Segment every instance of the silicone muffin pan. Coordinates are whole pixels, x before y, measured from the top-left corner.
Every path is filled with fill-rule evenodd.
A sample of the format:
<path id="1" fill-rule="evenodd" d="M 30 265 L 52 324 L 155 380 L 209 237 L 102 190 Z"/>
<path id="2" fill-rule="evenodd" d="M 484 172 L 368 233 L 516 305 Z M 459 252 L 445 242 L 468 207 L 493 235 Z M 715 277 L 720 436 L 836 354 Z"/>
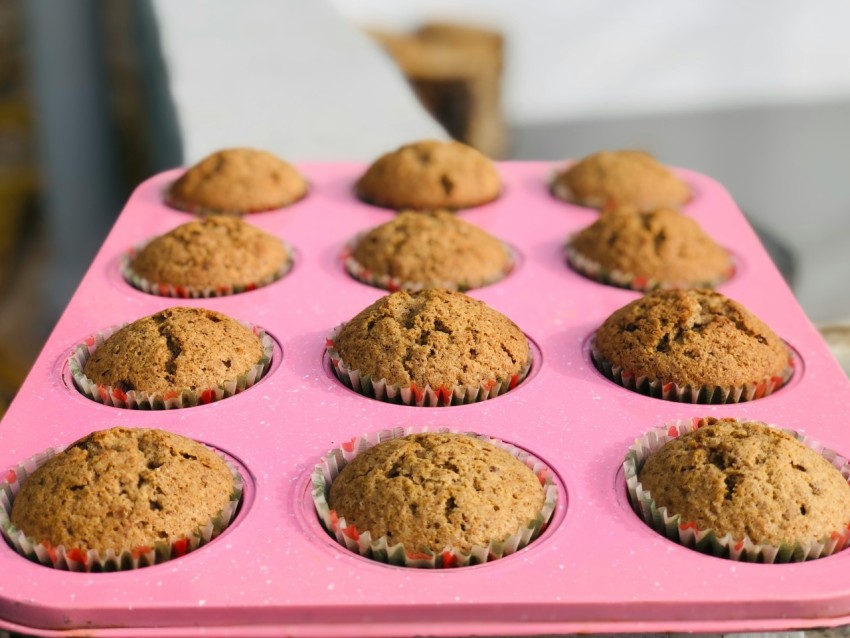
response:
<path id="1" fill-rule="evenodd" d="M 263 288 L 227 297 L 183 300 L 154 296 L 132 288 L 120 275 L 121 256 L 133 247 L 192 218 L 161 203 L 164 189 L 180 172 L 167 172 L 145 182 L 132 195 L 0 426 L 0 472 L 49 448 L 66 445 L 91 431 L 119 425 L 162 428 L 202 441 L 234 459 L 245 479 L 244 499 L 235 521 L 218 538 L 186 556 L 140 570 L 108 573 L 74 573 L 38 565 L 0 542 L 0 629 L 42 635 L 271 635 L 314 636 L 513 635 L 600 632 L 785 630 L 850 623 L 850 550 L 807 563 L 767 565 L 737 562 L 705 555 L 673 543 L 652 530 L 629 507 L 621 465 L 632 441 L 657 425 L 700 416 L 753 418 L 801 432 L 846 456 L 850 453 L 850 430 L 842 418 L 850 401 L 850 385 L 724 188 L 705 176 L 677 169 L 695 193 L 685 210 L 736 257 L 737 273 L 718 290 L 748 307 L 788 343 L 795 354 L 795 373 L 790 383 L 769 397 L 736 405 L 692 405 L 665 401 L 631 392 L 603 377 L 590 362 L 588 343 L 597 326 L 614 310 L 639 296 L 637 292 L 606 286 L 574 273 L 565 263 L 563 245 L 569 234 L 593 222 L 597 212 L 555 200 L 548 192 L 551 163 L 504 163 L 499 166 L 505 189 L 499 200 L 458 214 L 512 245 L 518 260 L 513 272 L 499 283 L 469 292 L 516 321 L 533 345 L 534 362 L 527 380 L 502 396 L 470 405 L 430 408 L 384 403 L 355 393 L 335 379 L 324 351 L 328 333 L 386 292 L 351 279 L 340 257 L 352 236 L 391 218 L 392 212 L 357 201 L 352 188 L 364 165 L 300 165 L 312 185 L 308 197 L 286 209 L 247 216 L 248 221 L 286 240 L 296 251 L 294 267 L 285 277 Z M 452 569 L 427 570 L 379 564 L 340 547 L 321 527 L 310 494 L 310 474 L 325 453 L 361 435 L 400 426 L 473 431 L 503 440 L 537 455 L 555 473 L 560 501 L 547 529 L 528 547 L 491 563 Z M 86 399 L 73 385 L 67 363 L 74 347 L 98 331 L 174 305 L 205 306 L 265 329 L 276 340 L 270 372 L 259 383 L 236 395 L 213 403 L 178 409 L 147 411 L 115 408 Z"/>

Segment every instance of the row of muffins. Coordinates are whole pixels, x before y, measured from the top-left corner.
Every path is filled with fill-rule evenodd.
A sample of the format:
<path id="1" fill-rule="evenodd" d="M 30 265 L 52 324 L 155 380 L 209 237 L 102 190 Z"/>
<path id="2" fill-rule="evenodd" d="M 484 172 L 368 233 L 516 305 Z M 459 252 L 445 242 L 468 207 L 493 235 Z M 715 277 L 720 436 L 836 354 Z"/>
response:
<path id="1" fill-rule="evenodd" d="M 361 200 L 379 207 L 423 211 L 443 209 L 458 210 L 486 204 L 498 198 L 502 189 L 501 181 L 493 163 L 475 149 L 456 141 L 445 142 L 422 140 L 404 146 L 377 159 L 356 182 L 355 190 Z M 308 182 L 293 166 L 268 152 L 245 148 L 219 150 L 187 170 L 166 192 L 165 201 L 172 207 L 197 214 L 248 214 L 283 208 L 308 196 Z M 564 201 L 593 208 L 604 209 L 622 205 L 635 206 L 640 213 L 662 208 L 679 209 L 691 199 L 689 186 L 646 152 L 626 150 L 596 153 L 556 173 L 551 182 L 552 195 Z"/>
<path id="2" fill-rule="evenodd" d="M 359 196 L 367 201 L 401 211 L 400 217 L 353 239 L 345 248 L 343 260 L 348 273 L 365 283 L 390 290 L 442 287 L 464 290 L 496 282 L 511 271 L 515 259 L 509 246 L 470 224 L 451 217 L 447 211 L 484 203 L 497 197 L 501 186 L 494 165 L 476 150 L 456 142 L 423 141 L 404 146 L 379 158 L 356 183 Z M 551 183 L 554 195 L 568 201 L 601 208 L 606 215 L 570 240 L 566 247 L 567 261 L 576 271 L 601 282 L 645 291 L 657 287 L 712 287 L 725 281 L 735 271 L 731 256 L 702 231 L 695 221 L 676 212 L 689 198 L 688 186 L 646 153 L 631 151 L 597 153 L 556 174 Z M 179 228 L 124 258 L 124 278 L 145 292 L 178 297 L 228 294 L 262 286 L 284 275 L 292 264 L 292 250 L 258 231 L 218 221 L 218 227 L 208 228 L 198 223 Z M 306 195 L 306 181 L 287 163 L 266 152 L 245 149 L 220 150 L 185 172 L 167 191 L 166 200 L 173 206 L 200 214 L 253 212 L 288 205 Z M 241 260 L 232 256 L 214 273 L 238 280 L 212 279 L 211 249 L 223 254 L 255 252 Z M 187 237 L 207 231 L 207 248 L 187 248 Z M 412 211 L 429 212 L 432 218 L 412 216 Z M 181 264 L 179 270 L 168 266 L 169 261 Z"/>
<path id="3" fill-rule="evenodd" d="M 398 428 L 359 437 L 331 451 L 318 463 L 311 477 L 314 511 L 327 532 L 349 550 L 376 561 L 412 567 L 457 567 L 497 560 L 532 543 L 550 523 L 560 497 L 552 471 L 536 457 L 514 446 L 478 434 Z M 61 451 L 34 458 L 8 473 L 0 485 L 0 531 L 15 550 L 34 561 L 51 567 L 81 571 L 110 571 L 140 568 L 180 557 L 217 537 L 234 519 L 242 497 L 242 478 L 237 468 L 207 446 L 163 430 L 116 428 L 90 433 Z M 629 497 L 635 510 L 657 532 L 687 547 L 724 558 L 769 563 L 794 562 L 824 557 L 845 549 L 850 541 L 850 462 L 801 435 L 751 420 L 704 418 L 667 424 L 638 439 L 623 463 Z"/>
<path id="4" fill-rule="evenodd" d="M 524 381 L 533 363 L 533 351 L 523 331 L 511 320 L 483 302 L 456 291 L 430 288 L 415 292 L 398 291 L 385 296 L 330 332 L 325 343 L 327 357 L 336 376 L 348 387 L 378 400 L 430 407 L 473 403 L 506 393 Z M 711 290 L 655 290 L 612 313 L 600 326 L 591 342 L 591 360 L 606 377 L 629 390 L 666 400 L 694 403 L 735 403 L 762 398 L 782 387 L 794 372 L 790 349 L 770 328 L 739 303 Z M 117 329 L 100 332 L 73 350 L 68 366 L 78 390 L 95 401 L 119 407 L 144 408 L 188 407 L 229 397 L 254 384 L 269 369 L 274 343 L 258 326 L 246 326 L 218 312 L 201 308 L 171 307 Z"/>
<path id="5" fill-rule="evenodd" d="M 566 260 L 576 272 L 603 283 L 643 291 L 659 288 L 715 287 L 725 281 L 735 272 L 731 255 L 702 231 L 694 220 L 672 210 L 662 209 L 646 213 L 620 208 L 602 214 L 598 220 L 572 237 L 565 247 Z M 361 282 L 387 290 L 417 290 L 428 287 L 450 288 L 463 291 L 492 284 L 507 276 L 514 267 L 515 255 L 509 246 L 478 227 L 443 210 L 426 215 L 404 211 L 392 220 L 358 235 L 345 245 L 341 258 L 348 273 Z M 135 287 L 151 294 L 174 297 L 205 297 L 235 294 L 261 287 L 282 278 L 292 267 L 294 250 L 283 241 L 235 217 L 210 217 L 185 223 L 123 256 L 121 267 L 124 278 Z"/>

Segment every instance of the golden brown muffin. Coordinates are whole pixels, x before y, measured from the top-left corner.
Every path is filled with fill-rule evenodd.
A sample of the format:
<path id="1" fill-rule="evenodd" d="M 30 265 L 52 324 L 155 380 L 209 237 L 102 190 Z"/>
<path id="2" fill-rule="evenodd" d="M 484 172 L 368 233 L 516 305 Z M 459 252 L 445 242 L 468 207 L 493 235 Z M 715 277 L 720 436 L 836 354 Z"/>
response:
<path id="1" fill-rule="evenodd" d="M 624 150 L 614 152 L 602 152 L 590 155 L 568 168 L 556 174 L 552 184 L 552 192 L 558 198 L 568 202 L 599 209 L 622 205 L 634 205 L 641 213 L 663 208 L 678 209 L 690 199 L 689 187 L 650 155 L 640 151 Z"/>
<path id="2" fill-rule="evenodd" d="M 416 289 L 424 287 L 441 287 L 465 290 L 483 286 L 501 279 L 511 268 L 513 258 L 503 243 L 483 230 L 444 211 L 437 211 L 428 215 L 412 212 L 403 212 L 394 219 L 371 230 L 361 237 L 351 251 L 352 262 L 348 270 L 359 279 L 363 279 L 363 268 L 371 275 L 371 283 L 380 287 L 394 289 Z"/>
<path id="3" fill-rule="evenodd" d="M 141 249 L 131 263 L 132 271 L 149 282 L 193 289 L 215 289 L 225 286 L 229 288 L 242 289 L 260 282 L 270 282 L 286 270 L 290 261 L 290 254 L 279 239 L 235 217 L 217 216 L 188 222 L 151 241 Z"/>
<path id="4" fill-rule="evenodd" d="M 747 536 L 754 542 L 777 546 L 783 543 L 808 543 L 845 529 L 850 523 L 850 486 L 840 472 L 822 456 L 782 431 L 759 422 L 709 418 L 698 429 L 668 441 L 659 451 L 647 458 L 638 476 L 643 488 L 648 490 L 658 507 L 666 507 L 669 515 L 682 515 L 682 522 L 694 522 L 700 530 L 713 529 L 719 537 L 729 533 L 738 541 Z"/>
<path id="5" fill-rule="evenodd" d="M 199 214 L 241 214 L 266 211 L 290 205 L 304 197 L 308 189 L 307 182 L 294 167 L 269 152 L 246 148 L 236 148 L 218 151 L 187 170 L 170 188 L 166 197 L 168 203 L 177 208 Z"/>
<path id="6" fill-rule="evenodd" d="M 162 430 L 114 428 L 90 434 L 46 462 L 25 481 L 13 503 L 11 522 L 28 536 L 39 542 L 48 541 L 53 548 L 64 544 L 66 549 L 130 551 L 188 537 L 219 514 L 228 505 L 234 492 L 234 478 L 224 461 L 208 448 L 194 441 Z"/>
<path id="7" fill-rule="evenodd" d="M 496 379 L 507 379 L 527 368 L 530 358 L 528 342 L 521 330 L 508 318 L 485 304 L 462 293 L 441 289 L 428 289 L 412 293 L 401 291 L 383 297 L 357 315 L 343 327 L 333 344 L 341 360 L 352 369 L 376 379 L 386 379 L 389 384 L 405 387 L 414 384 L 421 388 L 451 388 L 456 385 L 478 385 Z"/>
<path id="8" fill-rule="evenodd" d="M 770 378 L 785 376 L 789 363 L 789 351 L 782 341 L 761 321 L 739 303 L 713 291 L 696 289 L 692 290 L 655 290 L 614 312 L 596 332 L 595 347 L 602 359 L 639 377 L 644 376 L 680 386 L 738 388 Z"/>
<path id="9" fill-rule="evenodd" d="M 733 265 L 729 253 L 704 232 L 693 219 L 670 209 L 661 209 L 646 213 L 639 213 L 629 206 L 602 213 L 595 222 L 572 237 L 567 252 L 570 263 L 576 270 L 601 281 L 640 290 L 647 290 L 657 287 L 710 287 L 724 281 L 731 273 Z"/>
<path id="10" fill-rule="evenodd" d="M 469 436 L 447 433 L 423 433 L 382 442 L 355 457 L 340 473 L 331 485 L 327 504 L 349 525 L 354 525 L 359 533 L 370 532 L 373 540 L 385 536 L 389 545 L 403 543 L 406 552 L 439 552 L 448 546 L 468 553 L 475 546 L 486 546 L 492 541 L 500 541 L 526 527 L 540 513 L 544 503 L 544 490 L 532 470 L 508 452 L 491 444 Z"/>
<path id="11" fill-rule="evenodd" d="M 357 195 L 366 202 L 386 208 L 424 210 L 469 208 L 489 202 L 497 198 L 501 189 L 500 179 L 493 163 L 477 150 L 456 141 L 444 142 L 426 140 L 403 146 L 396 151 L 383 155 L 371 165 L 357 183 Z"/>
<path id="12" fill-rule="evenodd" d="M 162 395 L 187 389 L 194 391 L 216 387 L 245 373 L 260 362 L 264 355 L 260 340 L 251 330 L 233 319 L 215 311 L 199 308 L 172 307 L 134 322 L 117 331 L 92 353 L 83 370 L 86 376 L 101 386 L 117 388 L 125 392 L 135 390 Z"/>

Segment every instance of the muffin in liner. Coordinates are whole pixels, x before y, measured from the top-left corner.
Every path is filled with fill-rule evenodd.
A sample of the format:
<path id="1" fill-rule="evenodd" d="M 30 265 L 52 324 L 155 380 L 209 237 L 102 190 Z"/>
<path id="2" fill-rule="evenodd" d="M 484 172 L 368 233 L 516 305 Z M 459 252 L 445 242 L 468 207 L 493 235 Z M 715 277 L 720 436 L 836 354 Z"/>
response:
<path id="1" fill-rule="evenodd" d="M 22 485 L 35 470 L 65 449 L 65 446 L 49 449 L 28 459 L 5 474 L 0 482 L 0 531 L 8 543 L 21 555 L 37 563 L 58 569 L 81 572 L 109 572 L 136 569 L 164 562 L 185 555 L 214 539 L 232 522 L 241 501 L 244 483 L 241 475 L 236 466 L 220 453 L 215 451 L 224 461 L 233 476 L 233 489 L 228 504 L 213 518 L 188 536 L 170 539 L 155 543 L 153 547 L 143 546 L 124 550 L 110 549 L 102 554 L 96 550 L 85 551 L 60 545 L 54 547 L 48 542 L 29 537 L 11 523 L 12 505 Z"/>
<path id="2" fill-rule="evenodd" d="M 249 147 L 230 147 L 213 152 L 183 171 L 163 192 L 163 199 L 168 206 L 200 216 L 215 215 L 241 215 L 281 209 L 291 205 L 305 197 L 309 190 L 309 184 L 297 168 L 271 152 Z"/>
<path id="3" fill-rule="evenodd" d="M 738 561 L 766 563 L 777 563 L 800 562 L 828 556 L 844 549 L 850 544 L 850 526 L 835 531 L 809 543 L 786 543 L 779 546 L 755 543 L 745 535 L 742 539 L 735 540 L 730 533 L 720 537 L 711 529 L 701 529 L 693 522 L 683 521 L 681 516 L 667 511 L 667 507 L 658 507 L 649 491 L 645 490 L 638 479 L 638 475 L 648 457 L 654 454 L 669 440 L 697 429 L 706 423 L 702 417 L 670 422 L 663 426 L 655 428 L 637 439 L 628 452 L 623 464 L 629 499 L 634 510 L 650 527 L 670 540 L 703 553 Z M 845 479 L 850 480 L 850 461 L 819 443 L 795 431 L 783 429 L 783 431 L 818 453 L 839 470 Z"/>
<path id="4" fill-rule="evenodd" d="M 137 274 L 132 267 L 133 261 L 138 253 L 148 242 L 143 243 L 133 247 L 121 256 L 120 268 L 123 278 L 134 287 L 149 294 L 166 297 L 177 298 L 207 298 L 225 296 L 251 291 L 269 284 L 285 276 L 292 269 L 294 250 L 287 242 L 280 240 L 288 255 L 287 261 L 276 271 L 271 275 L 246 284 L 235 284 L 224 282 L 220 285 L 213 287 L 176 286 L 172 284 L 151 281 Z"/>
<path id="5" fill-rule="evenodd" d="M 356 196 L 365 203 L 394 210 L 407 209 L 426 211 L 441 209 L 455 210 L 473 208 L 498 199 L 502 190 L 501 180 L 495 165 L 479 151 L 466 144 L 456 141 L 442 141 L 425 139 L 406 144 L 375 159 L 359 177 L 354 186 Z"/>
<path id="6" fill-rule="evenodd" d="M 579 252 L 571 245 L 571 238 L 564 247 L 565 257 L 571 268 L 580 274 L 592 280 L 608 285 L 643 292 L 659 289 L 688 288 L 715 288 L 727 281 L 736 273 L 734 264 L 720 277 L 698 281 L 670 281 L 643 276 L 639 276 L 616 269 L 607 269 L 598 262 L 587 257 Z"/>
<path id="7" fill-rule="evenodd" d="M 557 506 L 558 492 L 551 470 L 539 459 L 527 452 L 509 444 L 483 435 L 440 428 L 431 431 L 442 433 L 466 434 L 504 449 L 531 469 L 538 478 L 544 489 L 544 503 L 537 517 L 526 526 L 505 539 L 492 541 L 486 546 L 475 546 L 469 553 L 447 546 L 438 552 L 407 552 L 402 543 L 390 544 L 385 536 L 372 540 L 370 532 L 359 533 L 355 526 L 350 526 L 329 507 L 327 500 L 331 484 L 346 465 L 359 454 L 383 441 L 400 438 L 411 434 L 430 431 L 427 427 L 398 427 L 354 438 L 328 453 L 316 467 L 311 476 L 313 502 L 323 527 L 339 544 L 360 555 L 380 562 L 407 567 L 430 568 L 446 568 L 476 565 L 504 557 L 528 545 L 546 529 Z"/>
<path id="8" fill-rule="evenodd" d="M 790 380 L 794 373 L 794 360 L 789 349 L 787 368 L 783 370 L 781 376 L 773 376 L 738 387 L 734 386 L 727 387 L 707 385 L 697 386 L 686 385 L 681 386 L 672 381 L 646 376 L 640 376 L 633 372 L 614 365 L 605 359 L 597 348 L 594 335 L 590 343 L 590 351 L 591 359 L 597 369 L 608 379 L 629 390 L 655 398 L 683 403 L 704 404 L 731 404 L 755 400 L 768 396 L 782 387 Z"/>
<path id="9" fill-rule="evenodd" d="M 206 404 L 232 396 L 248 388 L 261 379 L 270 367 L 274 345 L 272 338 L 261 327 L 244 323 L 260 340 L 263 351 L 262 358 L 246 372 L 221 385 L 200 390 L 184 389 L 180 392 L 172 391 L 163 394 L 157 393 L 149 393 L 139 390 L 124 390 L 118 387 L 100 385 L 84 374 L 83 370 L 91 355 L 113 334 L 128 324 L 125 323 L 102 330 L 88 337 L 85 342 L 76 346 L 68 359 L 68 367 L 76 388 L 84 395 L 93 401 L 114 407 L 134 409 L 172 409 L 190 407 Z"/>
<path id="10" fill-rule="evenodd" d="M 449 387 L 430 388 L 430 386 L 420 387 L 414 384 L 407 386 L 391 384 L 385 379 L 376 380 L 353 369 L 342 360 L 335 347 L 335 340 L 346 323 L 342 323 L 334 328 L 326 340 L 326 353 L 336 376 L 344 384 L 356 392 L 375 399 L 388 402 L 420 407 L 441 407 L 474 403 L 494 398 L 516 387 L 526 378 L 532 365 L 532 351 L 529 347 L 529 359 L 519 373 L 504 377 L 496 377 L 476 385 L 456 385 Z"/>
<path id="11" fill-rule="evenodd" d="M 554 168 L 549 175 L 547 183 L 549 192 L 554 198 L 566 203 L 584 208 L 600 211 L 622 204 L 638 204 L 642 211 L 662 207 L 678 209 L 692 201 L 694 197 L 692 188 L 681 178 L 672 173 L 669 168 L 647 153 L 631 150 L 597 152 L 574 161 L 564 162 Z M 605 155 L 609 160 L 613 157 L 633 163 L 636 159 L 644 164 L 643 168 L 637 167 L 638 174 L 645 179 L 647 175 L 645 161 L 650 160 L 650 172 L 654 172 L 650 179 L 663 181 L 662 187 L 667 191 L 672 183 L 678 183 L 688 190 L 686 194 L 673 195 L 672 200 L 667 197 L 659 199 L 656 193 L 647 202 L 645 190 L 639 201 L 635 201 L 635 192 L 630 196 L 615 198 L 608 185 L 600 186 L 597 192 L 586 192 L 582 195 L 578 194 L 563 177 L 573 169 L 587 168 L 587 161 L 598 163 Z M 600 167 L 602 177 L 613 169 Z M 650 190 L 657 191 L 657 185 Z M 615 169 L 618 173 L 623 169 Z"/>
<path id="12" fill-rule="evenodd" d="M 464 292 L 472 289 L 484 287 L 502 280 L 510 274 L 515 266 L 515 258 L 512 248 L 507 244 L 502 244 L 508 257 L 508 261 L 504 270 L 497 275 L 490 278 L 483 278 L 477 281 L 465 282 L 445 281 L 432 284 L 426 284 L 419 282 L 404 281 L 400 278 L 374 274 L 354 258 L 353 253 L 355 248 L 359 242 L 369 231 L 365 231 L 355 236 L 345 244 L 341 257 L 346 271 L 355 279 L 365 284 L 392 292 L 402 290 L 413 292 L 427 288 L 442 288 Z"/>

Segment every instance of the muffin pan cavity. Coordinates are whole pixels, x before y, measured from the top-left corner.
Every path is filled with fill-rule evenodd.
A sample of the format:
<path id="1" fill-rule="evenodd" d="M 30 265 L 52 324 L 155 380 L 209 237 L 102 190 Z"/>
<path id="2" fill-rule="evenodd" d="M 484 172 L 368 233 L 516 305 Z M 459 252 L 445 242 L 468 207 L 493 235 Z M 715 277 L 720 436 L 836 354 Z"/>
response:
<path id="1" fill-rule="evenodd" d="M 208 546 L 227 533 L 246 516 L 255 496 L 253 478 L 242 463 L 233 457 L 209 445 L 174 436 L 165 431 L 120 428 L 101 432 L 70 445 L 44 450 L 9 469 L 0 478 L 0 533 L 7 548 L 22 558 L 47 569 L 90 574 L 132 571 L 181 560 Z M 183 491 L 192 474 L 204 477 L 204 490 L 223 504 L 222 509 L 199 504 L 188 526 L 169 508 L 185 497 Z M 100 533 L 81 512 L 87 512 L 104 519 L 105 533 Z M 23 495 L 22 490 L 39 469 L 44 472 L 32 492 Z M 74 538 L 87 538 L 91 549 L 85 550 L 74 544 Z M 42 529 L 44 536 L 29 536 L 26 529 Z M 124 543 L 133 538 L 140 544 L 120 547 L 112 543 Z M 139 446 L 134 456 L 122 445 Z M 92 502 L 92 492 L 109 502 Z M 150 528 L 171 531 L 151 536 Z M 93 466 L 89 472 L 76 470 L 87 463 Z M 127 513 L 135 508 L 135 513 L 127 528 Z M 17 521 L 12 511 L 18 504 L 21 510 Z M 71 543 L 57 541 L 57 535 L 71 539 Z M 50 521 L 51 516 L 61 516 L 59 525 Z M 46 493 L 38 488 L 46 483 L 50 488 Z M 108 549 L 98 548 L 97 542 L 105 542 Z M 159 449 L 150 445 L 158 442 L 165 446 Z M 139 443 L 135 441 L 130 433 L 138 433 Z M 42 511 L 33 510 L 33 504 L 41 506 Z M 51 462 L 53 467 L 40 468 Z M 75 505 L 65 506 L 68 499 Z M 150 516 L 147 503 L 150 498 Z"/>
<path id="2" fill-rule="evenodd" d="M 369 399 L 346 388 L 334 375 L 325 352 L 327 335 L 387 294 L 350 278 L 339 258 L 343 245 L 358 233 L 393 219 L 394 212 L 361 203 L 352 190 L 365 164 L 305 164 L 295 167 L 310 183 L 310 196 L 289 207 L 244 217 L 247 222 L 298 248 L 295 269 L 274 283 L 243 294 L 199 299 L 174 299 L 138 292 L 120 277 L 120 258 L 128 249 L 192 219 L 163 203 L 163 192 L 183 171 L 170 171 L 146 181 L 133 193 L 0 425 L 0 478 L 23 460 L 106 427 L 161 428 L 224 450 L 236 459 L 245 480 L 243 503 L 233 524 L 207 547 L 163 564 L 131 572 L 85 574 L 46 568 L 0 548 L 0 630 L 39 635 L 75 631 L 104 636 L 126 634 L 156 636 L 201 632 L 213 635 L 380 636 L 773 631 L 850 623 L 850 588 L 843 585 L 849 551 L 806 563 L 761 565 L 716 559 L 675 544 L 646 525 L 625 501 L 625 481 L 616 474 L 634 437 L 669 421 L 709 416 L 757 420 L 800 432 L 839 451 L 850 451 L 850 431 L 841 417 L 850 403 L 850 385 L 727 192 L 711 178 L 676 168 L 699 197 L 683 207 L 713 239 L 746 262 L 720 290 L 745 306 L 791 346 L 795 372 L 790 383 L 769 397 L 732 405 L 699 405 L 653 400 L 606 380 L 589 359 L 589 338 L 615 310 L 640 297 L 638 292 L 596 284 L 570 271 L 561 249 L 567 238 L 596 219 L 596 212 L 556 200 L 546 191 L 552 163 L 499 163 L 500 198 L 457 215 L 510 245 L 522 258 L 507 278 L 466 293 L 512 320 L 527 337 L 533 357 L 529 375 L 511 390 L 492 399 L 446 409 L 408 406 Z M 548 528 L 526 547 L 490 563 L 454 569 L 421 569 L 383 565 L 345 549 L 321 527 L 311 495 L 309 474 L 324 455 L 360 434 L 408 427 L 480 433 L 531 452 L 553 470 L 560 498 Z M 262 328 L 273 337 L 270 368 L 256 385 L 223 400 L 180 410 L 136 410 L 98 404 L 78 392 L 68 362 L 76 347 L 103 328 L 137 320 L 175 306 L 209 309 Z"/>
<path id="3" fill-rule="evenodd" d="M 375 565 L 441 571 L 489 565 L 535 549 L 542 545 L 564 518 L 568 504 L 566 488 L 556 470 L 537 455 L 524 448 L 474 432 L 465 432 L 443 428 L 401 427 L 357 436 L 329 451 L 310 472 L 300 506 L 307 528 L 321 537 L 335 551 L 340 551 Z M 513 534 L 495 538 L 489 547 L 475 546 L 468 552 L 456 547 L 439 547 L 441 551 L 417 552 L 400 544 L 393 545 L 392 538 L 366 535 L 354 525 L 346 524 L 330 506 L 328 494 L 339 473 L 358 456 L 370 448 L 394 439 L 431 435 L 439 437 L 462 435 L 484 442 L 508 453 L 533 472 L 532 483 L 540 489 L 542 504 L 533 516 Z M 458 468 L 453 463 L 463 461 L 449 456 L 449 467 L 433 466 L 435 471 L 453 475 L 452 486 L 463 492 L 465 484 L 474 485 L 476 490 L 486 489 L 478 485 L 479 478 L 492 489 L 504 490 L 504 498 L 493 502 L 493 509 L 508 511 L 519 495 L 510 491 L 519 487 L 506 482 L 486 483 L 487 473 L 500 472 L 493 465 L 481 475 L 469 474 L 469 468 Z M 459 502 L 449 496 L 444 505 L 437 503 L 440 516 L 446 515 L 445 523 L 451 524 L 453 510 L 473 504 L 458 494 Z M 428 523 L 428 515 L 420 509 L 429 505 L 410 504 L 411 520 L 398 529 L 411 525 L 431 526 L 439 529 L 441 523 Z M 402 486 L 415 489 L 417 477 L 408 480 L 387 474 L 383 479 L 391 490 Z M 403 469 L 399 460 L 390 473 L 410 472 L 412 468 Z M 466 523 L 473 524 L 464 513 L 460 530 L 466 532 Z M 415 456 L 425 460 L 421 447 Z M 488 502 L 495 498 L 492 493 L 481 501 Z M 374 494 L 385 492 L 383 488 Z"/>

